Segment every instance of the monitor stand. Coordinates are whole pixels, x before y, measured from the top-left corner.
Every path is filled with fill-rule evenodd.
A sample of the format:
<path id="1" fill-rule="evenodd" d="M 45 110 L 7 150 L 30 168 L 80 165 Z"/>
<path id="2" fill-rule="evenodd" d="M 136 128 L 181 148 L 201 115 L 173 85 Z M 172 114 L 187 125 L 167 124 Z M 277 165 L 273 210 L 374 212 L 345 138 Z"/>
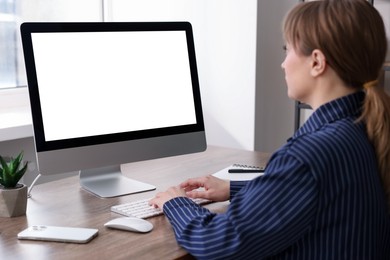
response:
<path id="1" fill-rule="evenodd" d="M 105 198 L 115 197 L 129 194 L 142 192 L 146 191 L 155 190 L 156 188 L 155 186 L 145 183 L 130 179 L 122 175 L 120 168 L 120 166 L 112 166 L 110 167 L 106 167 L 95 169 L 87 170 L 83 170 L 79 172 L 80 182 L 81 186 L 86 190 L 100 197 Z"/>

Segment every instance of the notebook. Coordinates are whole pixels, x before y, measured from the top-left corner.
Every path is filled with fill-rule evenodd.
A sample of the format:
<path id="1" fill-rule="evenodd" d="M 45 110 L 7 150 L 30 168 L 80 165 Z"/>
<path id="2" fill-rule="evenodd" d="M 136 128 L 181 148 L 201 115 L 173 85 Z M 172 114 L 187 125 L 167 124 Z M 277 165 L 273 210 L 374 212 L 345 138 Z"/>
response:
<path id="1" fill-rule="evenodd" d="M 264 167 L 247 165 L 243 164 L 233 164 L 213 174 L 213 176 L 223 179 L 235 181 L 244 181 L 251 180 L 255 178 L 264 174 Z M 238 170 L 234 172 L 236 173 L 230 173 L 229 170 Z"/>

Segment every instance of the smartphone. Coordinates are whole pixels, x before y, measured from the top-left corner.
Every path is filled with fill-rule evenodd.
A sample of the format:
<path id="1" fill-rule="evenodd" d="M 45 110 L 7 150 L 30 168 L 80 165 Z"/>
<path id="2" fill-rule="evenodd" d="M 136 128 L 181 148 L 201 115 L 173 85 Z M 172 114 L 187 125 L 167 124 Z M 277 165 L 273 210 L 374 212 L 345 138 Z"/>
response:
<path id="1" fill-rule="evenodd" d="M 63 242 L 74 243 L 86 243 L 88 242 L 98 235 L 98 229 L 82 228 L 64 227 L 52 226 L 38 225 L 34 225 L 18 233 L 18 239 L 36 240 L 45 241 Z"/>

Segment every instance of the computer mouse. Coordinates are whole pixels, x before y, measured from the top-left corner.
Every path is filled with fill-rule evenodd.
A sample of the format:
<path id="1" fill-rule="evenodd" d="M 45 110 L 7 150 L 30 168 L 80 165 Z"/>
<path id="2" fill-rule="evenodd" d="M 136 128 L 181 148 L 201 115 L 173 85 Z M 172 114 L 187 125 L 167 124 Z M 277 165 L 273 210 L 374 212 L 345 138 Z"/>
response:
<path id="1" fill-rule="evenodd" d="M 120 218 L 113 219 L 104 224 L 104 226 L 109 227 L 107 228 L 119 229 L 128 231 L 144 233 L 149 232 L 153 229 L 153 224 L 146 220 L 140 218 L 132 217 L 118 217 Z"/>

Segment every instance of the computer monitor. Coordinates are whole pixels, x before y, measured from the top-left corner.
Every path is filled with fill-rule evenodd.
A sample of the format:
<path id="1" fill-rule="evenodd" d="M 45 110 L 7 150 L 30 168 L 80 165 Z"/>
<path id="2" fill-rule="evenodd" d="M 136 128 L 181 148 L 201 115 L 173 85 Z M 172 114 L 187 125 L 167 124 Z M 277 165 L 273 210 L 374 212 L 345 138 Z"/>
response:
<path id="1" fill-rule="evenodd" d="M 21 32 L 30 99 L 38 168 L 41 175 L 80 171 L 80 183 L 83 188 L 101 197 L 112 197 L 155 189 L 155 186 L 125 177 L 120 171 L 120 164 L 204 151 L 206 147 L 206 142 L 192 29 L 191 24 L 187 22 L 143 22 L 139 23 L 123 22 L 111 23 L 25 23 L 21 25 Z"/>

